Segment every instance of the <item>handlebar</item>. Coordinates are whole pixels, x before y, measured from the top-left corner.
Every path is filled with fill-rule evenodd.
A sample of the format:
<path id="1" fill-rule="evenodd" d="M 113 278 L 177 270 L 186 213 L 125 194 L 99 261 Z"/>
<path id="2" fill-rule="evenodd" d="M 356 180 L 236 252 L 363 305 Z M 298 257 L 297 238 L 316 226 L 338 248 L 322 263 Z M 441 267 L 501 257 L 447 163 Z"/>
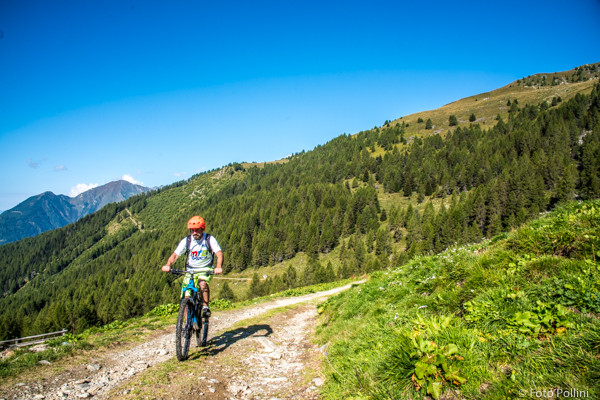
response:
<path id="1" fill-rule="evenodd" d="M 188 273 L 192 275 L 196 274 L 203 273 L 207 275 L 214 275 L 214 271 L 200 271 L 184 270 L 172 269 L 168 272 L 174 275 L 183 275 L 188 274 Z"/>

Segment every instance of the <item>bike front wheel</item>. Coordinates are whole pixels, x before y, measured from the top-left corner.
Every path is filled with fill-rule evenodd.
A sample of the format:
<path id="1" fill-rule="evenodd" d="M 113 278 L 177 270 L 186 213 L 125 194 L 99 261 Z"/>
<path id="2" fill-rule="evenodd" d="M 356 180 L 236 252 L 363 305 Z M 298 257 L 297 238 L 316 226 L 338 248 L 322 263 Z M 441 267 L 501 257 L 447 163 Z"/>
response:
<path id="1" fill-rule="evenodd" d="M 183 361 L 187 359 L 189 350 L 191 337 L 193 329 L 193 322 L 194 308 L 192 300 L 184 297 L 181 301 L 176 326 L 176 356 L 179 361 Z"/>

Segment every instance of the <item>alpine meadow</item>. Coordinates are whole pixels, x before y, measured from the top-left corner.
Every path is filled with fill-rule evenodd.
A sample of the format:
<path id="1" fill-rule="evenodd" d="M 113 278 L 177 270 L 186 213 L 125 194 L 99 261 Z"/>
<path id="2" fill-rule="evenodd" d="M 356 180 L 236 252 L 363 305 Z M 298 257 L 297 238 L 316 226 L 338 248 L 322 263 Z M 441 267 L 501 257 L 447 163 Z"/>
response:
<path id="1" fill-rule="evenodd" d="M 271 163 L 234 163 L 105 207 L 65 227 L 0 246 L 0 340 L 66 329 L 73 334 L 146 314 L 165 304 L 177 303 L 179 281 L 159 270 L 184 235 L 186 223 L 191 215 L 201 215 L 226 254 L 224 276 L 239 280 L 215 279 L 211 285 L 213 299 L 227 304 L 296 288 L 366 276 L 369 281 L 323 303 L 317 339 L 327 350 L 322 366 L 327 378 L 321 394 L 325 399 L 452 398 L 510 398 L 537 385 L 544 388 L 586 389 L 592 399 L 600 395 L 600 126 L 600 62 L 564 72 L 533 75 L 496 90 L 459 100 L 438 109 L 402 117 L 361 133 L 340 135 L 327 143 Z"/>

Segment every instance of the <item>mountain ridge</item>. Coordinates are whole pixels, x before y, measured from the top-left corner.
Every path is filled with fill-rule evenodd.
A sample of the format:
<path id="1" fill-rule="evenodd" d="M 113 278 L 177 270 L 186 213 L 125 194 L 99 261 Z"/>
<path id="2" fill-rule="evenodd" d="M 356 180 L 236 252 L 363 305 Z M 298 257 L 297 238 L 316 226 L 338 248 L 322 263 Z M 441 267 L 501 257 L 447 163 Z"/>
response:
<path id="1" fill-rule="evenodd" d="M 72 197 L 47 191 L 30 197 L 11 209 L 0 214 L 0 245 L 16 241 L 28 237 L 35 236 L 46 231 L 62 227 L 78 220 L 100 209 L 110 203 L 123 201 L 132 196 L 149 191 L 151 189 L 122 180 L 117 180 L 91 189 Z"/>
<path id="2" fill-rule="evenodd" d="M 485 128 L 490 128 L 496 125 L 499 116 L 506 120 L 512 112 L 508 102 L 516 99 L 521 106 L 528 104 L 540 104 L 544 102 L 552 103 L 555 98 L 557 102 L 569 100 L 578 93 L 589 94 L 600 77 L 600 62 L 580 66 L 571 70 L 549 73 L 536 73 L 512 82 L 499 88 L 465 97 L 443 105 L 436 109 L 426 110 L 400 117 L 388 122 L 388 126 L 398 125 L 404 128 L 406 137 L 421 136 L 438 133 L 443 136 L 459 126 L 467 126 L 471 123 L 470 118 L 471 114 L 475 115 L 478 122 Z M 452 114 L 458 118 L 458 124 L 454 126 L 450 125 L 449 119 Z M 433 126 L 428 130 L 425 123 L 429 118 Z"/>

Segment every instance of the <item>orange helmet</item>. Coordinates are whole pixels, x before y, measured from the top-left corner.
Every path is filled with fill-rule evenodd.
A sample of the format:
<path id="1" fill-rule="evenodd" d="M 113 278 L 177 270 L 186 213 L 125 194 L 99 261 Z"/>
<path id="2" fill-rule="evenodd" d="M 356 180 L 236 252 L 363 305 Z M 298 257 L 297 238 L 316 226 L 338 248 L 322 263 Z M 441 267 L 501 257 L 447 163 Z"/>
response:
<path id="1" fill-rule="evenodd" d="M 188 221 L 187 225 L 187 229 L 205 229 L 205 222 L 203 218 L 199 216 L 194 216 Z"/>

